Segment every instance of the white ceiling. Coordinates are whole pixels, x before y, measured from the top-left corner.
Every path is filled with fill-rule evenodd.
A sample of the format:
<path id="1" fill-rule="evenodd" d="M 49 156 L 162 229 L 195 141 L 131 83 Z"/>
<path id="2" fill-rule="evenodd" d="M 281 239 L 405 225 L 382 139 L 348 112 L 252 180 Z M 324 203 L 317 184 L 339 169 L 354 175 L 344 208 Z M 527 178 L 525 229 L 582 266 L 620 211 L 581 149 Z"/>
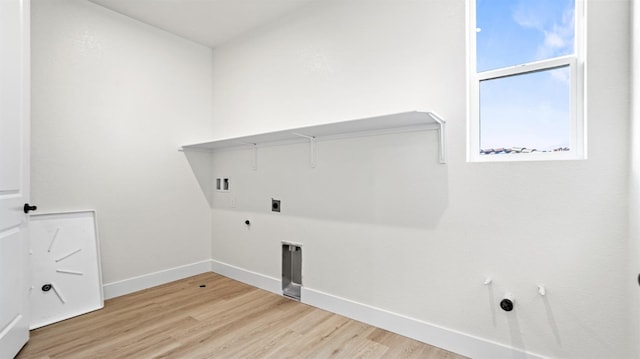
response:
<path id="1" fill-rule="evenodd" d="M 293 10 L 314 0 L 88 0 L 135 19 L 157 27 L 212 48 L 222 43 L 278 18 Z"/>

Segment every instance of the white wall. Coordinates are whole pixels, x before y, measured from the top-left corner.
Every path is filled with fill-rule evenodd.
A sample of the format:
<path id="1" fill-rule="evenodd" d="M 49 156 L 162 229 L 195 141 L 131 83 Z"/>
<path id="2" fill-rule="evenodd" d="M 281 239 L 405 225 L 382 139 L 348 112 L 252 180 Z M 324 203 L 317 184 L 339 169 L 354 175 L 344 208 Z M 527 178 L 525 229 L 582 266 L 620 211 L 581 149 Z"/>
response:
<path id="1" fill-rule="evenodd" d="M 182 144 L 203 140 L 211 136 L 211 50 L 115 13 L 83 0 L 34 0 L 32 8 L 32 77 L 33 81 L 32 114 L 32 199 L 41 212 L 95 208 L 98 214 L 104 282 L 108 283 L 209 259 L 210 243 L 210 209 L 184 155 L 177 151 Z"/>
<path id="2" fill-rule="evenodd" d="M 640 338 L 640 223 L 640 181 L 640 4 L 639 0 L 633 0 L 632 5 L 632 40 L 631 44 L 632 50 L 632 114 L 631 123 L 632 129 L 631 136 L 632 140 L 631 173 L 630 186 L 631 190 L 630 201 L 630 252 L 630 272 L 628 278 L 631 290 L 630 297 L 632 310 L 631 315 L 631 338 Z M 640 341 L 634 341 L 636 357 L 640 357 Z"/>
<path id="3" fill-rule="evenodd" d="M 452 0 L 331 0 L 318 2 L 291 16 L 214 50 L 213 118 L 216 137 L 220 138 L 417 109 L 433 110 L 447 120 L 449 164 L 436 164 L 435 134 L 424 133 L 318 144 L 318 168 L 308 168 L 305 145 L 266 148 L 259 151 L 258 172 L 251 171 L 249 150 L 232 151 L 214 155 L 214 176 L 230 176 L 233 191 L 213 194 L 212 259 L 274 278 L 280 278 L 279 242 L 283 240 L 303 243 L 304 287 L 414 318 L 464 334 L 546 356 L 574 358 L 627 358 L 631 356 L 627 260 L 628 241 L 629 63 L 629 1 L 589 0 L 588 82 L 589 160 L 581 161 L 510 163 L 466 163 L 465 158 L 466 119 L 465 40 L 465 1 Z M 516 297 L 517 309 L 508 314 L 496 308 L 501 295 L 509 290 Z M 282 199 L 282 214 L 273 214 L 268 210 L 271 197 Z M 543 298 L 537 294 L 537 283 L 545 284 L 549 294 Z M 495 281 L 490 289 L 481 284 L 488 275 Z M 253 222 L 248 229 L 243 223 L 246 218 Z"/>

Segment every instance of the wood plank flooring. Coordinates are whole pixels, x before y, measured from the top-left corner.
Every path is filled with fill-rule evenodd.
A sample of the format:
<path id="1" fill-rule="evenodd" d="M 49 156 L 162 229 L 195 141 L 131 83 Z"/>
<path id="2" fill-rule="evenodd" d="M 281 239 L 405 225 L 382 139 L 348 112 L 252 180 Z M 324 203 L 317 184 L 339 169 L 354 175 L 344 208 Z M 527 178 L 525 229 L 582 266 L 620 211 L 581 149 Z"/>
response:
<path id="1" fill-rule="evenodd" d="M 463 357 L 426 344 L 267 292 L 213 273 L 207 273 L 106 301 L 104 309 L 34 330 L 30 341 L 18 355 L 17 359 L 76 358 L 303 358 L 419 358 L 458 359 Z"/>

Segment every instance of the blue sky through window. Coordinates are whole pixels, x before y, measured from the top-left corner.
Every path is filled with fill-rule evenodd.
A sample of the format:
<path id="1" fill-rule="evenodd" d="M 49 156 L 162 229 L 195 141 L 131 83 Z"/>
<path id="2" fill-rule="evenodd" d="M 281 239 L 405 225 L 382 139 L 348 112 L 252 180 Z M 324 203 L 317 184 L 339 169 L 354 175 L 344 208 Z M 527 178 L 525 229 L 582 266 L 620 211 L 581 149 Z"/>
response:
<path id="1" fill-rule="evenodd" d="M 481 81 L 480 86 L 480 149 L 497 148 L 524 147 L 547 151 L 559 148 L 570 147 L 570 71 L 568 67 Z M 476 0 L 477 70 L 479 72 L 549 59 L 574 53 L 574 18 L 575 0 Z"/>
<path id="2" fill-rule="evenodd" d="M 574 50 L 574 0 L 477 0 L 476 6 L 477 50 L 477 71 L 479 72 L 572 54 Z"/>
<path id="3" fill-rule="evenodd" d="M 545 71 L 482 81 L 480 85 L 480 117 L 481 149 L 523 147 L 540 151 L 553 151 L 554 149 L 570 147 L 570 95 L 570 90 L 568 82 L 561 79 L 569 77 L 569 67 L 564 67 Z"/>

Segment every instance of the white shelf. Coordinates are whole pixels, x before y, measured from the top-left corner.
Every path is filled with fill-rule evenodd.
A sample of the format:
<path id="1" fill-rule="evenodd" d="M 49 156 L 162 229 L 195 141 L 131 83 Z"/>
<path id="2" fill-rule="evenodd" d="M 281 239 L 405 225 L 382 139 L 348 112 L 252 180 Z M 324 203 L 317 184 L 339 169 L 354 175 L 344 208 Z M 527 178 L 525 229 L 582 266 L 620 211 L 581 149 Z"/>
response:
<path id="1" fill-rule="evenodd" d="M 432 112 L 411 111 L 367 118 L 285 130 L 225 139 L 183 146 L 182 150 L 196 150 L 213 151 L 217 149 L 252 146 L 254 150 L 254 169 L 256 165 L 257 157 L 256 151 L 258 146 L 291 144 L 308 142 L 310 146 L 310 166 L 315 167 L 315 142 L 325 140 L 407 132 L 434 130 L 439 131 L 439 156 L 440 163 L 446 163 L 445 136 L 445 121 Z"/>

